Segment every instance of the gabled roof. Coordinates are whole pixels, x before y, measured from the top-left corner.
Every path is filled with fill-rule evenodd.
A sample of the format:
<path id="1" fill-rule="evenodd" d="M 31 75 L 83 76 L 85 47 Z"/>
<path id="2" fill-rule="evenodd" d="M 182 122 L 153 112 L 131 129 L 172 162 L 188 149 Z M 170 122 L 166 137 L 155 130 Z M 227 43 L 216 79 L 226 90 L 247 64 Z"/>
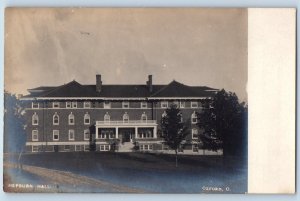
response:
<path id="1" fill-rule="evenodd" d="M 47 87 L 43 86 L 28 90 L 30 94 L 26 96 L 23 96 L 23 98 L 82 98 L 149 98 L 174 98 L 178 97 L 181 98 L 188 97 L 192 98 L 203 97 L 209 97 L 213 95 L 216 89 L 211 88 L 204 86 L 188 86 L 178 82 L 174 80 L 167 85 L 153 85 L 153 89 L 151 93 L 148 87 L 146 84 L 142 85 L 102 85 L 100 93 L 96 91 L 96 85 L 82 85 L 74 80 L 66 84 L 60 86 L 54 87 Z"/>

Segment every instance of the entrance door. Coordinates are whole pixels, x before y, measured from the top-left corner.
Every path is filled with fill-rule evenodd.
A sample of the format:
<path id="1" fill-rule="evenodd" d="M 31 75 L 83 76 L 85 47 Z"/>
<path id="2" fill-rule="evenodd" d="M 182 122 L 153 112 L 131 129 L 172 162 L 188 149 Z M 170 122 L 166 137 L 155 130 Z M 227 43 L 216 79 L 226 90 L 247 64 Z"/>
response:
<path id="1" fill-rule="evenodd" d="M 119 131 L 119 135 L 122 136 L 122 142 L 130 142 L 132 138 L 132 136 L 134 133 L 134 128 L 120 128 Z"/>

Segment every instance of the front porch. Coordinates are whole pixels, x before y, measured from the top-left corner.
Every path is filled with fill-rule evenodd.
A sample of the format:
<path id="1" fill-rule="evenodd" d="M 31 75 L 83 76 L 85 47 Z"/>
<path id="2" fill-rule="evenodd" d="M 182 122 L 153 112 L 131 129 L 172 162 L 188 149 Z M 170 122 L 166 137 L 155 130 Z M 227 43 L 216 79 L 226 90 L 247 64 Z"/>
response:
<path id="1" fill-rule="evenodd" d="M 157 124 L 155 120 L 133 120 L 129 121 L 96 121 L 96 135 L 95 137 L 96 141 L 118 139 L 121 143 L 132 142 L 136 139 L 157 139 Z"/>

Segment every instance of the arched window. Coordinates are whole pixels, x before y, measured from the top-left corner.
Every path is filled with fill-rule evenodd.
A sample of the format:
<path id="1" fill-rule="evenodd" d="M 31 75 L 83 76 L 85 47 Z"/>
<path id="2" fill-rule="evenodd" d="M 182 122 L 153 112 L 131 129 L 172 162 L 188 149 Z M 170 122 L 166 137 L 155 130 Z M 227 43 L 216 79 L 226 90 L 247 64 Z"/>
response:
<path id="1" fill-rule="evenodd" d="M 107 111 L 106 114 L 104 116 L 104 122 L 110 122 L 110 116 Z"/>
<path id="2" fill-rule="evenodd" d="M 53 125 L 59 125 L 59 117 L 56 111 L 55 114 L 53 116 Z"/>
<path id="3" fill-rule="evenodd" d="M 35 112 L 32 117 L 32 125 L 38 125 L 38 123 L 39 119 L 37 114 L 35 113 L 37 112 Z"/>
<path id="4" fill-rule="evenodd" d="M 147 122 L 147 116 L 144 111 L 143 114 L 141 116 L 141 121 L 143 122 Z"/>
<path id="5" fill-rule="evenodd" d="M 68 121 L 69 125 L 74 125 L 75 123 L 75 118 L 73 113 L 71 112 L 68 117 Z"/>
<path id="6" fill-rule="evenodd" d="M 192 130 L 192 139 L 198 139 L 198 130 L 194 128 Z"/>
<path id="7" fill-rule="evenodd" d="M 194 111 L 191 116 L 191 122 L 192 124 L 196 124 L 197 122 L 197 115 L 195 111 Z"/>
<path id="8" fill-rule="evenodd" d="M 128 123 L 129 121 L 129 116 L 126 111 L 125 114 L 123 116 L 123 122 L 124 122 Z"/>
<path id="9" fill-rule="evenodd" d="M 180 123 L 183 123 L 183 118 L 182 113 L 178 113 L 178 114 L 180 117 Z"/>
<path id="10" fill-rule="evenodd" d="M 84 116 L 84 123 L 85 125 L 89 125 L 90 123 L 90 116 L 87 112 Z"/>
<path id="11" fill-rule="evenodd" d="M 167 115 L 166 111 L 164 111 L 162 115 L 162 118 L 166 117 Z"/>

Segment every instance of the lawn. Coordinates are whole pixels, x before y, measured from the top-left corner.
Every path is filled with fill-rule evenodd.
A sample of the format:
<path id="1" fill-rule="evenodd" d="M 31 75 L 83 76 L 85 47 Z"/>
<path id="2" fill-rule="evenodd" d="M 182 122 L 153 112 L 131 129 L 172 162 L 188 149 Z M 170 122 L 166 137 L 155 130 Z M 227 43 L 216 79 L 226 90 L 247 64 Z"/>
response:
<path id="1" fill-rule="evenodd" d="M 114 184 L 136 189 L 140 189 L 144 192 L 155 193 L 245 193 L 247 190 L 247 164 L 245 159 L 231 157 L 226 159 L 221 156 L 197 156 L 183 155 L 179 156 L 179 163 L 177 169 L 175 166 L 175 155 L 136 153 L 122 153 L 100 152 L 79 152 L 71 153 L 65 152 L 63 153 L 49 153 L 23 154 L 20 158 L 21 164 L 52 169 L 66 171 L 83 176 L 96 179 Z M 5 157 L 6 161 L 14 162 L 18 159 L 18 155 L 10 155 L 10 157 Z M 90 192 L 103 192 L 102 189 L 93 188 L 91 189 L 87 188 L 83 191 Z"/>

